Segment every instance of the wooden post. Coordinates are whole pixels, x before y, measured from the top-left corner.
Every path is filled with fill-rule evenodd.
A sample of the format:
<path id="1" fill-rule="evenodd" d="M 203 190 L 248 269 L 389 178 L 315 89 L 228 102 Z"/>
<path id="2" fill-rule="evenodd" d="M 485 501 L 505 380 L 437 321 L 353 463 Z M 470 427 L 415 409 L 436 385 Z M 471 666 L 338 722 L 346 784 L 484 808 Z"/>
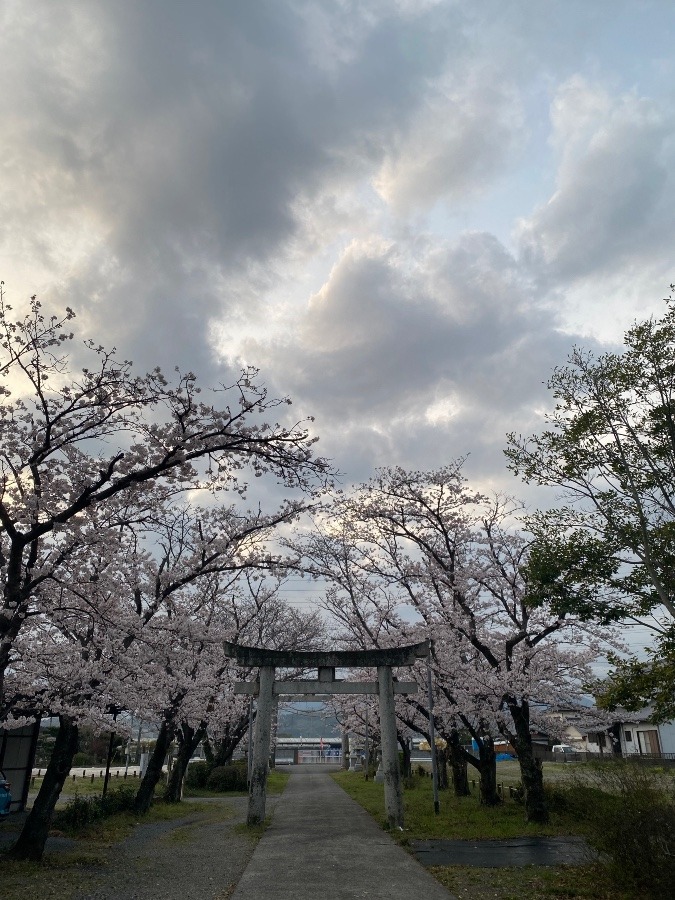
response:
<path id="1" fill-rule="evenodd" d="M 274 675 L 275 669 L 271 666 L 260 666 L 259 691 L 256 715 L 253 760 L 249 791 L 249 797 L 247 825 L 256 825 L 261 823 L 265 820 L 266 786 L 270 747 L 271 724 L 274 701 L 273 695 Z"/>
<path id="2" fill-rule="evenodd" d="M 403 829 L 403 804 L 397 744 L 393 681 L 391 666 L 378 666 L 378 674 L 381 740 L 382 748 L 382 765 L 384 777 L 385 797 L 385 810 L 390 827 Z"/>

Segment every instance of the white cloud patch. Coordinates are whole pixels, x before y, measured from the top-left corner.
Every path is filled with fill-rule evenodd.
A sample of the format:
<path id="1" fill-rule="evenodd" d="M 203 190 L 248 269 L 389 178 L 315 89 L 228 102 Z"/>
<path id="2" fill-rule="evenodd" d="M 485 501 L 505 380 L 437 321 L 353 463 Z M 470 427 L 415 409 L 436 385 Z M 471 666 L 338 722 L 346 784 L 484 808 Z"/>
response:
<path id="1" fill-rule="evenodd" d="M 353 242 L 334 266 L 322 288 L 310 298 L 303 314 L 293 311 L 294 330 L 285 329 L 286 338 L 244 340 L 240 346 L 241 356 L 287 384 L 302 409 L 315 413 L 326 451 L 337 457 L 334 447 L 361 434 L 358 456 L 362 458 L 370 445 L 370 466 L 380 464 L 384 446 L 396 461 L 414 465 L 414 454 L 408 456 L 418 434 L 417 451 L 433 466 L 452 456 L 488 449 L 493 464 L 501 452 L 505 433 L 542 402 L 543 376 L 565 352 L 566 339 L 557 332 L 555 320 L 536 306 L 529 283 L 512 256 L 490 235 L 471 232 L 452 242 L 418 237 L 410 243 L 385 241 Z"/>
<path id="2" fill-rule="evenodd" d="M 478 68 L 468 67 L 459 74 L 455 72 L 438 81 L 406 131 L 395 140 L 373 182 L 380 195 L 400 214 L 431 207 L 440 201 L 465 201 L 474 194 L 487 190 L 495 178 L 501 174 L 518 146 L 522 145 L 524 121 L 518 93 L 513 84 L 504 81 L 499 71 L 493 67 Z"/>
<path id="3" fill-rule="evenodd" d="M 632 93 L 617 97 L 577 76 L 560 86 L 552 105 L 552 143 L 559 157 L 556 190 L 547 203 L 519 224 L 518 236 L 524 260 L 548 282 L 566 282 L 638 264 L 643 260 L 653 260 L 655 253 L 672 255 L 670 235 L 674 224 L 675 183 L 672 176 L 675 162 L 675 118 L 671 110 Z"/>

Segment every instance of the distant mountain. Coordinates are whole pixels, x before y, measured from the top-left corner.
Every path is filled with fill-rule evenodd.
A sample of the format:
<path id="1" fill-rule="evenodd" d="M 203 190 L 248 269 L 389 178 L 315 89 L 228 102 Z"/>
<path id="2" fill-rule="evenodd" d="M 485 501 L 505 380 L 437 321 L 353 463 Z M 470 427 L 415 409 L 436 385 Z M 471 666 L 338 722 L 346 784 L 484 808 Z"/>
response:
<path id="1" fill-rule="evenodd" d="M 335 717 L 323 705 L 315 704 L 302 704 L 296 703 L 291 707 L 280 706 L 279 711 L 277 732 L 278 736 L 291 737 L 338 737 L 341 732 L 340 726 Z"/>

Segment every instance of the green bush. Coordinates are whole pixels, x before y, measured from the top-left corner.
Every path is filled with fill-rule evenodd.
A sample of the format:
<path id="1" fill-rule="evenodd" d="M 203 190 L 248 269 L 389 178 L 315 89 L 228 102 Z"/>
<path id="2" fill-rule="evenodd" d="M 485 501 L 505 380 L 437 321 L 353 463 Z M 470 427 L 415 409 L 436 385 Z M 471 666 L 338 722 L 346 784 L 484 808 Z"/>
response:
<path id="1" fill-rule="evenodd" d="M 216 767 L 212 769 L 207 778 L 206 787 L 211 790 L 219 792 L 236 791 L 247 791 L 247 770 L 245 765 L 232 764 L 230 765 Z"/>
<path id="2" fill-rule="evenodd" d="M 105 797 L 77 795 L 70 800 L 63 809 L 57 811 L 53 819 L 53 827 L 62 830 L 76 831 L 84 828 L 94 822 L 115 814 L 132 809 L 135 796 L 135 789 L 127 787 L 121 787 L 107 793 Z"/>
<path id="3" fill-rule="evenodd" d="M 584 767 L 583 773 L 567 791 L 558 789 L 552 794 L 557 800 L 559 810 L 572 814 L 585 824 L 589 843 L 607 860 L 608 868 L 617 888 L 634 890 L 636 895 L 660 898 L 670 897 L 675 879 L 675 795 L 672 784 L 668 784 L 662 775 L 652 772 L 637 763 L 613 761 Z"/>
<path id="4" fill-rule="evenodd" d="M 72 767 L 79 767 L 92 766 L 96 765 L 96 760 L 92 754 L 85 752 L 79 752 L 74 755 L 72 763 Z"/>
<path id="5" fill-rule="evenodd" d="M 416 789 L 423 779 L 420 775 L 415 773 L 409 776 L 404 776 L 402 779 L 403 787 L 407 790 L 412 790 Z"/>
<path id="6" fill-rule="evenodd" d="M 185 778 L 185 783 L 186 787 L 202 789 L 206 788 L 209 775 L 212 770 L 212 766 L 207 762 L 196 762 L 188 765 L 187 772 Z"/>

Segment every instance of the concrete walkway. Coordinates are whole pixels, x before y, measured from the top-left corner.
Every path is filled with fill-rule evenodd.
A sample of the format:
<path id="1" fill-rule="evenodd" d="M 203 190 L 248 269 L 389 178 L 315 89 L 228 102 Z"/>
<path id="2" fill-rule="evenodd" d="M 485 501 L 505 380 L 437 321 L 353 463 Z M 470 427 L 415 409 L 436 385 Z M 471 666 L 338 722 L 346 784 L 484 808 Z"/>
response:
<path id="1" fill-rule="evenodd" d="M 427 900 L 451 900 L 452 896 L 418 863 L 389 837 L 358 804 L 353 801 L 327 774 L 317 772 L 315 766 L 296 766 L 291 770 L 292 776 L 276 807 L 271 825 L 265 832 L 233 895 L 231 900 L 315 900 L 319 897 L 329 900 L 354 900 L 361 897 L 370 900 L 409 900 L 414 897 L 423 897 Z"/>

